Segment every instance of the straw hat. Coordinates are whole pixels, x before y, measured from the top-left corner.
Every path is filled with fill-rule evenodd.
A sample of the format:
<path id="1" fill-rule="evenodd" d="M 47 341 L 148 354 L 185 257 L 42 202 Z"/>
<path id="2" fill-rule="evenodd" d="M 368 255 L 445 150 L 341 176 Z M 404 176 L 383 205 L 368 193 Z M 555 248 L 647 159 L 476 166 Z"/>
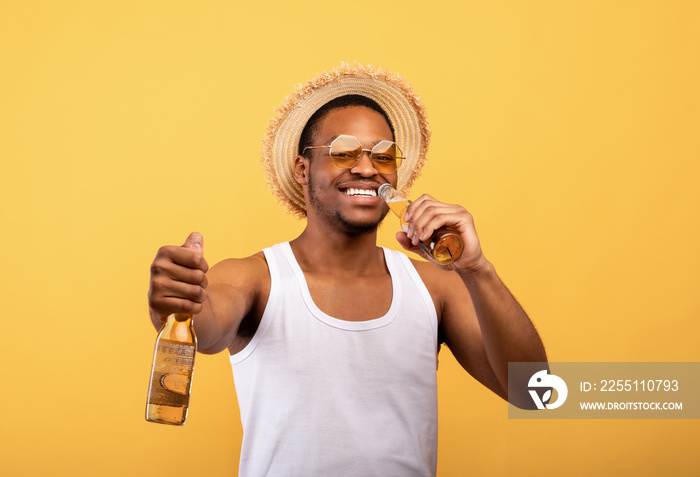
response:
<path id="1" fill-rule="evenodd" d="M 395 132 L 395 140 L 406 157 L 398 170 L 398 189 L 407 193 L 426 162 L 430 133 L 424 105 L 411 86 L 401 77 L 381 68 L 356 64 L 341 63 L 338 68 L 322 73 L 296 88 L 277 109 L 274 117 L 270 119 L 262 148 L 262 159 L 268 184 L 276 197 L 294 215 L 300 218 L 307 216 L 302 186 L 295 181 L 293 174 L 293 163 L 297 155 L 301 133 L 309 119 L 324 104 L 338 97 L 352 94 L 365 96 L 377 102 L 389 117 Z"/>

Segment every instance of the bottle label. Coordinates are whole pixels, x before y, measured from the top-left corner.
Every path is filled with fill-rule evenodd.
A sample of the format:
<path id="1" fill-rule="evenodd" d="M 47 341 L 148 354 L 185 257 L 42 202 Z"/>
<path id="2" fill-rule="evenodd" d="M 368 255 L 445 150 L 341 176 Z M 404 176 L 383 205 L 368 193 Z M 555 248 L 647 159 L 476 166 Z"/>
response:
<path id="1" fill-rule="evenodd" d="M 189 394 L 194 365 L 194 360 L 196 349 L 195 344 L 171 340 L 161 339 L 157 344 L 154 361 L 149 396 L 149 404 L 172 406 L 187 406 L 189 401 Z"/>

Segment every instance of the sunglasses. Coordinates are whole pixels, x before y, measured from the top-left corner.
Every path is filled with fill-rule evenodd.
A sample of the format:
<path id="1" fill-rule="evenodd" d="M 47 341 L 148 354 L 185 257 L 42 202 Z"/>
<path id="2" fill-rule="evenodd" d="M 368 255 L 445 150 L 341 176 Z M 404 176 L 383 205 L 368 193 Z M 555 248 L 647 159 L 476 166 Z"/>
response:
<path id="1" fill-rule="evenodd" d="M 404 158 L 401 151 L 395 142 L 384 140 L 375 145 L 371 150 L 367 149 L 363 149 L 361 144 L 358 139 L 353 136 L 347 135 L 340 135 L 332 141 L 329 145 L 311 146 L 305 147 L 301 154 L 304 155 L 307 149 L 323 148 L 328 147 L 330 156 L 336 167 L 349 169 L 354 167 L 359 161 L 364 151 L 369 152 L 370 159 L 374 167 L 379 173 L 390 174 L 396 171 Z"/>

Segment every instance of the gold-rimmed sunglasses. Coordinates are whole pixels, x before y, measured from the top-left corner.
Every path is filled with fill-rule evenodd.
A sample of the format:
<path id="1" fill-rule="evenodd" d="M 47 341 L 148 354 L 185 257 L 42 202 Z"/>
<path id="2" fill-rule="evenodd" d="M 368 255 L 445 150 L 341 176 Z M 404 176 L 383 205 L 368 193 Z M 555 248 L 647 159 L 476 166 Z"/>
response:
<path id="1" fill-rule="evenodd" d="M 354 167 L 360 160 L 363 152 L 369 152 L 369 157 L 374 167 L 379 173 L 390 174 L 396 171 L 404 158 L 401 151 L 395 142 L 384 140 L 375 145 L 371 150 L 367 149 L 363 149 L 361 144 L 356 137 L 348 135 L 340 135 L 327 145 L 311 146 L 306 146 L 302 152 L 302 156 L 308 149 L 325 148 L 329 148 L 329 154 L 336 167 L 349 169 Z"/>

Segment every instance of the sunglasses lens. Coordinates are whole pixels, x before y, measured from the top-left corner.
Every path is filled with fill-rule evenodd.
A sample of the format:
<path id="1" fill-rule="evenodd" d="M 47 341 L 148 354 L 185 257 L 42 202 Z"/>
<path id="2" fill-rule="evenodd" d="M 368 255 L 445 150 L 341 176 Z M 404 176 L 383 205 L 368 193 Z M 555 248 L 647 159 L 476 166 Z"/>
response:
<path id="1" fill-rule="evenodd" d="M 362 145 L 355 137 L 347 135 L 342 135 L 331 141 L 329 154 L 336 166 L 342 168 L 352 168 L 359 160 L 363 152 Z M 375 145 L 371 152 L 370 158 L 377 171 L 383 173 L 393 173 L 400 165 L 402 153 L 398 147 L 394 142 L 384 140 Z"/>
<path id="2" fill-rule="evenodd" d="M 399 167 L 402 154 L 400 150 L 394 142 L 386 141 L 380 141 L 372 150 L 371 158 L 378 172 L 388 173 L 392 173 Z"/>
<path id="3" fill-rule="evenodd" d="M 330 155 L 336 166 L 343 168 L 349 168 L 355 165 L 362 153 L 362 147 L 358 140 L 351 136 L 341 135 L 331 143 L 330 151 Z"/>

